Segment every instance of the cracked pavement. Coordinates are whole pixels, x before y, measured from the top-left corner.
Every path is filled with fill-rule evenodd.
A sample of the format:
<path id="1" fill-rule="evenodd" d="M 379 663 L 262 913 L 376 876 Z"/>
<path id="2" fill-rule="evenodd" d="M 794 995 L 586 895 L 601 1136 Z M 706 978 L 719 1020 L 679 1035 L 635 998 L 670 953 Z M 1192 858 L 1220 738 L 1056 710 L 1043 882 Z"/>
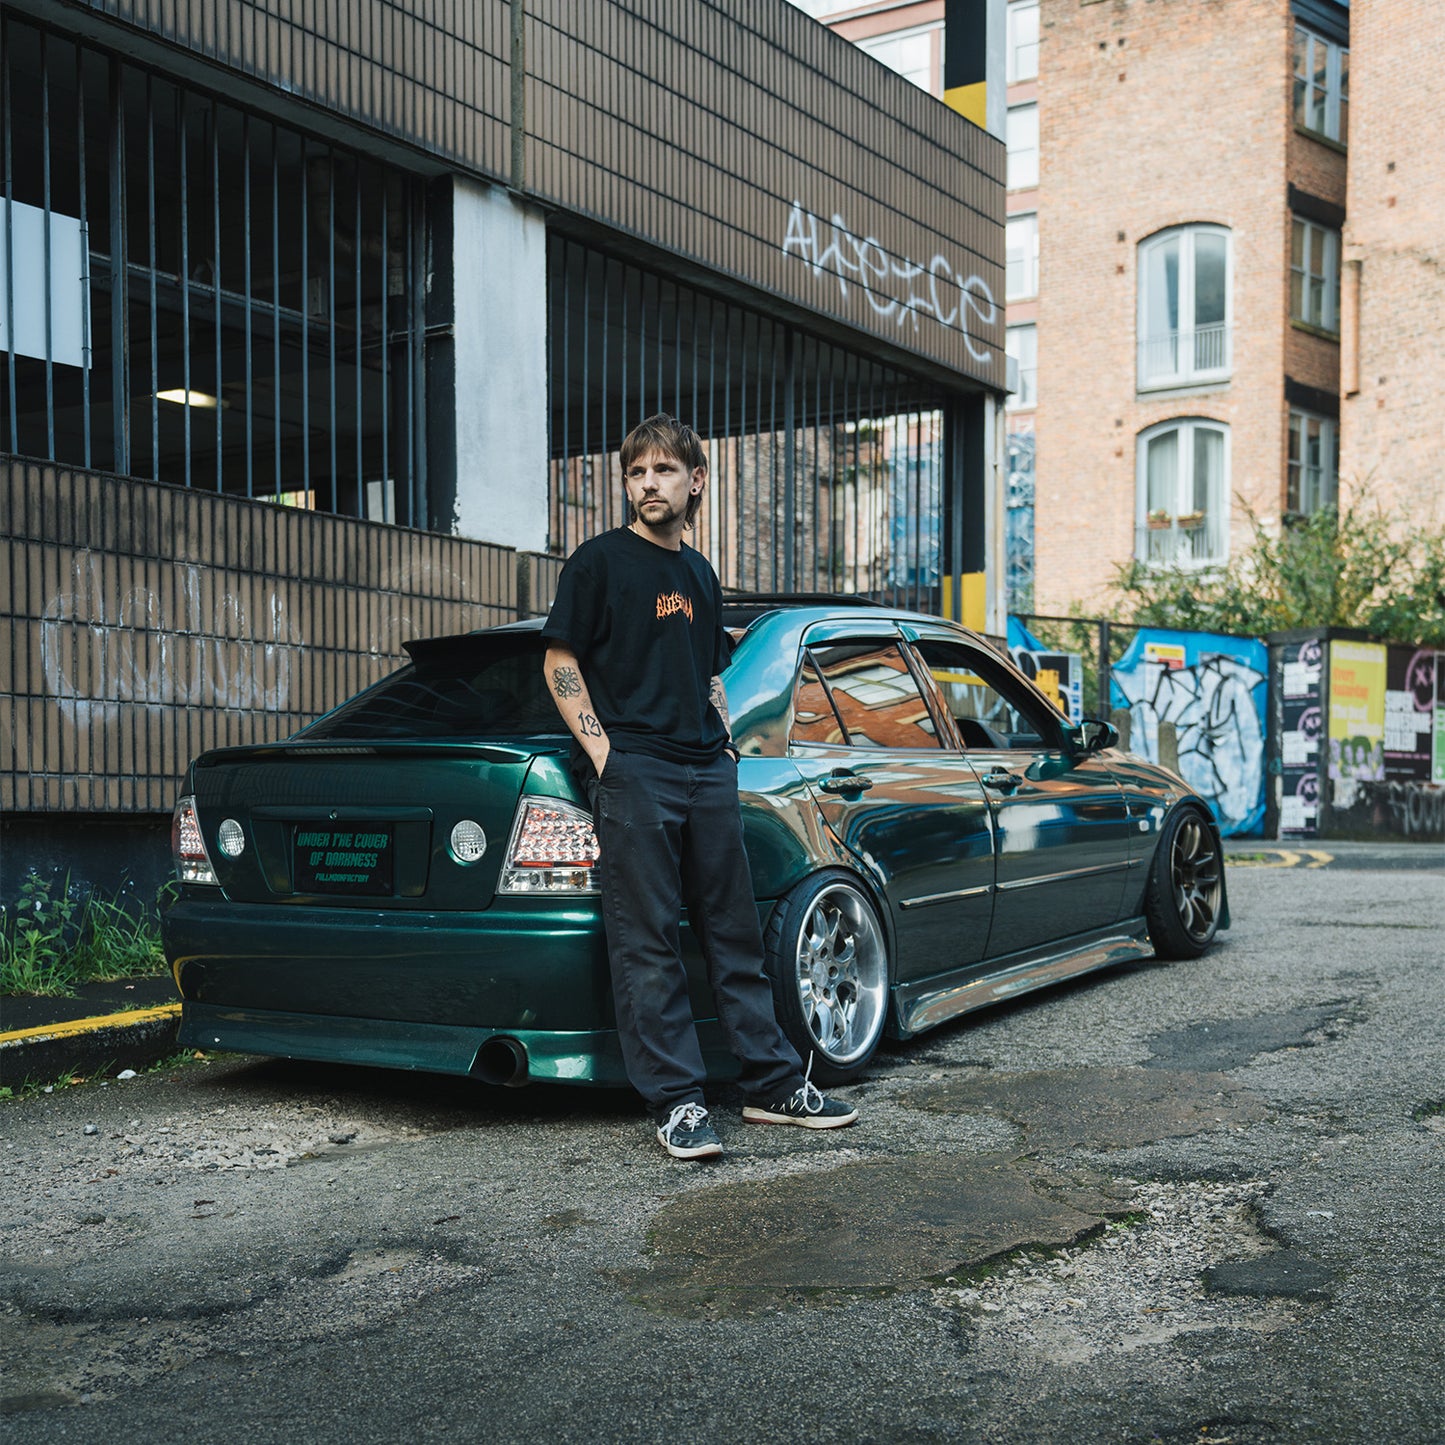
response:
<path id="1" fill-rule="evenodd" d="M 47 1441 L 295 1441 L 750 1438 L 759 1441 L 1438 1441 L 1445 1433 L 1436 1362 L 1445 1354 L 1445 1101 L 1441 1101 L 1443 878 L 1437 871 L 1257 870 L 1231 875 L 1235 927 L 1203 961 L 1121 967 L 886 1048 L 856 1088 L 861 1124 L 838 1134 L 745 1127 L 726 1091 L 714 1102 L 728 1157 L 713 1167 L 668 1160 L 626 1095 L 550 1089 L 489 1091 L 468 1081 L 239 1059 L 193 1060 L 125 1081 L 96 1081 L 0 1104 L 0 1412 L 12 1439 Z"/>

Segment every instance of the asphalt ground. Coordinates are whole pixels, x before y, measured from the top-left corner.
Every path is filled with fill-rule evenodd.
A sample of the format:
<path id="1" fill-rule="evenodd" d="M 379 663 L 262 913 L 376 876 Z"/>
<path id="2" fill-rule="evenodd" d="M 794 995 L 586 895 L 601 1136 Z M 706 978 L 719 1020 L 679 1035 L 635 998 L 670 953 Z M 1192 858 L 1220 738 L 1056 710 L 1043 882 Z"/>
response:
<path id="1" fill-rule="evenodd" d="M 70 998 L 0 997 L 0 1086 L 16 1091 L 75 1076 L 85 1077 L 147 1068 L 176 1053 L 180 1006 L 170 977 L 91 983 Z M 1310 845 L 1241 839 L 1226 844 L 1226 860 L 1230 867 L 1373 870 L 1445 870 L 1445 846 L 1429 843 L 1329 841 Z"/>

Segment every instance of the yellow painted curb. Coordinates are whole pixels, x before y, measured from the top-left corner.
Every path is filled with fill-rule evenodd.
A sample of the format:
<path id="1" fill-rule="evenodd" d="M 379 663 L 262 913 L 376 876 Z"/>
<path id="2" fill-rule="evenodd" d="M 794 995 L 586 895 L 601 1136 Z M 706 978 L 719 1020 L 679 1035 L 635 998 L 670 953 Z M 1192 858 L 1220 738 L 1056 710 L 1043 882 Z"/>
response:
<path id="1" fill-rule="evenodd" d="M 179 1015 L 181 1008 L 180 1002 L 149 1009 L 125 1011 L 103 1016 L 61 1022 L 30 1029 L 0 1033 L 0 1048 L 32 1040 L 69 1037 L 100 1030 L 173 1018 Z"/>

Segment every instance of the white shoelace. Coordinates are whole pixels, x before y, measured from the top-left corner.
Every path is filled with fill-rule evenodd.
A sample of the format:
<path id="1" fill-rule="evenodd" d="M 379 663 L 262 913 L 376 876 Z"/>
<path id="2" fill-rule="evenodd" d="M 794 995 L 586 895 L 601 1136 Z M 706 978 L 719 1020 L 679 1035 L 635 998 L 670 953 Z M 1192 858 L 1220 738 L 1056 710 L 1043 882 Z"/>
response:
<path id="1" fill-rule="evenodd" d="M 708 1110 L 695 1102 L 689 1102 L 674 1107 L 665 1123 L 659 1127 L 659 1132 L 665 1141 L 671 1143 L 673 1132 L 677 1129 L 691 1130 L 706 1122 L 708 1118 Z"/>
<path id="2" fill-rule="evenodd" d="M 810 1114 L 817 1114 L 822 1111 L 824 1103 L 824 1097 L 818 1087 L 812 1084 L 810 1076 L 815 1055 L 811 1050 L 804 1076 L 804 1082 L 801 1090 L 803 1109 Z"/>

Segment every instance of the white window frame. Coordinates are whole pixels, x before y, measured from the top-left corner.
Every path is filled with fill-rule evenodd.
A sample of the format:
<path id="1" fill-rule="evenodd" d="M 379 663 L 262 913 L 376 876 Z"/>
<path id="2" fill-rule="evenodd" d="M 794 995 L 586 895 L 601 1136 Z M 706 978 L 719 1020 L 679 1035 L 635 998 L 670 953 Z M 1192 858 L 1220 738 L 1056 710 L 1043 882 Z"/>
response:
<path id="1" fill-rule="evenodd" d="M 1039 71 L 1039 0 L 1009 0 L 1007 12 L 1006 83 L 1011 84 L 1037 78 Z M 1020 27 L 1026 13 L 1032 14 L 1032 39 L 1020 39 Z"/>
<path id="2" fill-rule="evenodd" d="M 1008 395 L 1005 405 L 1006 411 L 1029 410 L 1036 408 L 1038 403 L 1037 382 L 1037 324 L 1030 322 L 1006 327 L 1006 353 L 1018 361 L 1019 375 L 1019 391 Z M 1026 357 L 1021 354 L 1021 347 L 1025 334 L 1031 335 L 1032 365 L 1024 366 Z"/>
<path id="3" fill-rule="evenodd" d="M 1137 389 L 1143 391 L 1227 381 L 1232 373 L 1233 292 L 1233 249 L 1231 228 L 1215 224 L 1198 223 L 1166 229 L 1141 241 L 1137 249 L 1136 284 Z M 1225 242 L 1225 321 L 1196 328 L 1195 241 L 1201 235 L 1221 236 Z M 1146 330 L 1149 315 L 1148 258 L 1155 251 L 1177 241 L 1180 255 L 1178 278 L 1178 330 L 1151 335 Z"/>
<path id="4" fill-rule="evenodd" d="M 1340 276 L 1340 232 L 1296 214 L 1292 217 L 1290 318 L 1335 336 L 1339 334 Z M 1295 237 L 1302 234 L 1301 261 L 1295 262 Z"/>
<path id="5" fill-rule="evenodd" d="M 1338 503 L 1339 428 L 1336 420 L 1293 407 L 1289 414 L 1289 443 L 1286 496 L 1288 509 L 1300 515 L 1308 515 Z M 1311 466 L 1308 460 L 1308 446 L 1312 431 L 1319 443 L 1318 464 Z"/>
<path id="6" fill-rule="evenodd" d="M 1297 22 L 1295 26 L 1293 54 L 1293 112 L 1296 126 L 1310 135 L 1321 136 L 1342 146 L 1347 143 L 1348 121 L 1348 48 L 1329 40 Z M 1322 50 L 1324 55 L 1325 84 L 1322 91 L 1315 79 Z"/>
<path id="7" fill-rule="evenodd" d="M 1039 241 L 1037 212 L 1025 212 L 1006 216 L 1006 302 L 1036 298 L 1039 290 Z M 1017 289 L 1012 285 L 1017 271 L 1020 284 Z"/>
<path id="8" fill-rule="evenodd" d="M 1148 566 L 1206 569 L 1223 565 L 1228 560 L 1231 459 L 1230 429 L 1227 423 L 1204 417 L 1175 417 L 1144 430 L 1136 438 L 1136 559 Z M 1167 522 L 1150 512 L 1147 465 L 1150 442 L 1172 431 L 1178 434 L 1176 446 L 1177 472 L 1173 482 L 1173 501 L 1165 511 Z M 1202 514 L 1194 511 L 1194 433 L 1201 429 L 1216 432 L 1222 437 L 1221 474 Z"/>
<path id="9" fill-rule="evenodd" d="M 1028 104 L 1009 107 L 1007 113 L 1007 168 L 1006 189 L 1013 190 L 1038 188 L 1039 180 L 1039 154 L 1038 105 L 1030 101 Z M 1026 113 L 1032 125 L 1031 145 L 1024 146 L 1019 143 L 1023 138 L 1016 134 L 1017 125 L 1022 124 Z M 1019 157 L 1028 157 L 1027 163 L 1021 163 Z"/>
<path id="10" fill-rule="evenodd" d="M 855 42 L 859 48 L 883 65 L 930 94 L 936 94 L 935 76 L 941 77 L 943 27 L 941 21 L 931 24 L 902 29 L 864 38 Z M 928 39 L 928 56 L 926 78 L 920 80 L 917 73 L 901 70 L 882 57 L 879 51 L 909 40 Z"/>

